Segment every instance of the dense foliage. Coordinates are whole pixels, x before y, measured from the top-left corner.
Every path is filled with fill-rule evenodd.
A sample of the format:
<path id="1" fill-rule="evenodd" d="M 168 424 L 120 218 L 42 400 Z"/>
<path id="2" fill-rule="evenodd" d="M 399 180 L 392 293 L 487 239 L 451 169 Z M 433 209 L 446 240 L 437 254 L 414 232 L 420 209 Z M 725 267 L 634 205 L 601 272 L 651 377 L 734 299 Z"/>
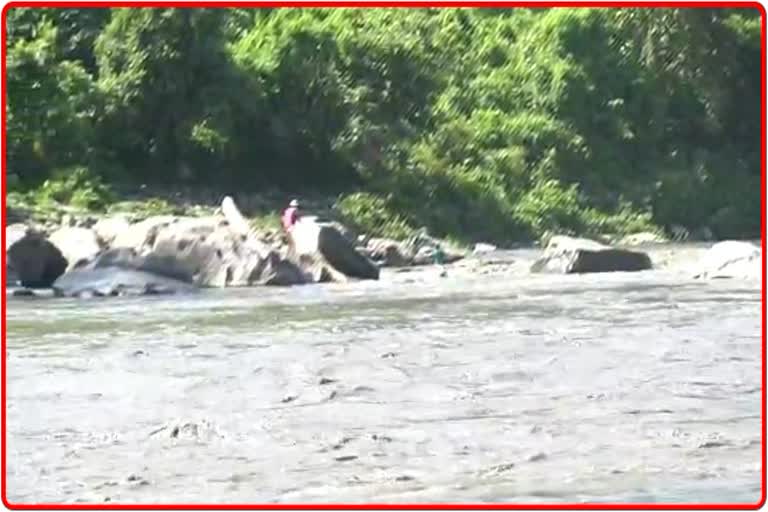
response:
<path id="1" fill-rule="evenodd" d="M 104 183 L 185 184 L 239 191 L 278 188 L 289 192 L 316 189 L 339 195 L 337 210 L 362 228 L 396 235 L 425 225 L 433 234 L 501 242 L 525 239 L 548 232 L 603 233 L 680 226 L 692 231 L 706 227 L 718 237 L 760 237 L 760 158 L 761 14 L 755 9 L 589 9 L 585 8 L 489 9 L 286 9 L 12 8 L 7 15 L 7 170 L 18 189 L 55 191 L 62 180 L 80 190 L 79 201 L 95 206 Z"/>

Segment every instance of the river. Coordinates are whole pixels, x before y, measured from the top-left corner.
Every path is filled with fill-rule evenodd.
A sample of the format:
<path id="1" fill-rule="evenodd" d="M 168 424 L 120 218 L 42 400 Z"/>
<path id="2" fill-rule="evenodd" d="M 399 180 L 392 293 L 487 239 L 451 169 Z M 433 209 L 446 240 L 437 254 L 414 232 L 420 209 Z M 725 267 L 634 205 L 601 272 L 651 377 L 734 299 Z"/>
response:
<path id="1" fill-rule="evenodd" d="M 298 502 L 757 502 L 761 493 L 761 316 L 760 283 L 740 280 L 695 281 L 682 272 L 664 271 L 566 276 L 449 273 L 441 279 L 433 268 L 410 273 L 385 272 L 381 281 L 341 285 L 213 290 L 189 296 L 78 300 L 9 297 L 7 311 L 7 498 L 12 502 L 215 503 Z M 506 255 L 526 263 L 533 256 L 523 251 Z"/>

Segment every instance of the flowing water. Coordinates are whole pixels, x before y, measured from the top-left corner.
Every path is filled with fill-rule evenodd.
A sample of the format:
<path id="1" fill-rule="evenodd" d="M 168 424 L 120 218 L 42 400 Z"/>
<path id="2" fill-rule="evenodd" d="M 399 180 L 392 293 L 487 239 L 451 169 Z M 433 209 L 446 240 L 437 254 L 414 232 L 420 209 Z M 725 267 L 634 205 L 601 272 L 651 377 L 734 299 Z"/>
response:
<path id="1" fill-rule="evenodd" d="M 342 285 L 205 291 L 194 296 L 78 300 L 9 298 L 7 312 L 7 498 L 13 502 L 226 503 L 305 502 L 757 502 L 761 489 L 761 306 L 759 281 L 695 281 L 682 273 L 659 271 L 576 276 L 485 275 L 452 273 L 441 279 L 433 268 L 407 274 L 388 273 L 382 281 Z"/>

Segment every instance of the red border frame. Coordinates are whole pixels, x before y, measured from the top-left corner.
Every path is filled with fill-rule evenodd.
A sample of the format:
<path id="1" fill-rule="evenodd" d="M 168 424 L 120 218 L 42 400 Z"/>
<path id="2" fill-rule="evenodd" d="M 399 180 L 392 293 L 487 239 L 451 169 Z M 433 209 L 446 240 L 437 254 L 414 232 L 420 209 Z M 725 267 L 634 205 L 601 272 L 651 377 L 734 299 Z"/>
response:
<path id="1" fill-rule="evenodd" d="M 473 0 L 371 0 L 332 0 L 325 2 L 317 0 L 240 1 L 232 0 L 195 2 L 186 0 L 176 1 L 141 0 L 133 2 L 126 0 L 104 1 L 41 1 L 19 0 L 6 3 L 2 9 L 0 33 L 2 44 L 0 51 L 2 82 L 2 118 L 1 143 L 3 172 L 6 168 L 6 19 L 8 8 L 20 7 L 243 7 L 493 7 L 737 7 L 757 9 L 761 15 L 761 206 L 762 287 L 761 294 L 762 335 L 761 356 L 762 365 L 761 420 L 761 497 L 756 503 L 693 503 L 589 503 L 555 504 L 456 504 L 452 503 L 412 504 L 407 503 L 333 504 L 132 504 L 106 503 L 82 504 L 14 504 L 7 500 L 6 453 L 6 297 L 4 292 L 0 301 L 2 308 L 0 331 L 2 354 L 0 364 L 2 371 L 2 408 L 0 412 L 2 431 L 2 474 L 0 478 L 0 497 L 4 506 L 12 510 L 81 510 L 102 509 L 106 510 L 189 509 L 193 510 L 212 509 L 239 510 L 251 509 L 368 510 L 372 509 L 469 510 L 533 509 L 548 510 L 562 509 L 571 510 L 611 509 L 620 510 L 654 509 L 661 510 L 758 510 L 766 504 L 766 232 L 766 27 L 767 13 L 763 5 L 756 1 L 627 1 L 576 0 L 572 2 L 551 0 L 536 1 L 526 0 L 493 2 Z M 2 194 L 2 211 L 0 215 L 5 226 L 6 204 L 6 179 L 0 178 Z M 5 258 L 5 228 L 1 232 L 3 260 Z M 6 284 L 5 265 L 1 269 L 3 289 Z"/>

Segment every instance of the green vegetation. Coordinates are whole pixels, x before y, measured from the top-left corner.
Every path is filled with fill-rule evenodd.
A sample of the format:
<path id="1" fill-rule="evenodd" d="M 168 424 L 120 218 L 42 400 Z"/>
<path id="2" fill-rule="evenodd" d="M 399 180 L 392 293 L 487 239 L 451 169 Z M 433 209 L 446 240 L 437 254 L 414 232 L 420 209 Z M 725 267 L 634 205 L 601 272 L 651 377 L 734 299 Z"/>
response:
<path id="1" fill-rule="evenodd" d="M 39 205 L 54 202 L 107 211 L 118 197 L 110 190 L 128 185 L 201 187 L 235 194 L 275 188 L 291 195 L 308 190 L 338 197 L 334 210 L 344 220 L 373 234 L 402 237 L 423 226 L 436 236 L 501 243 L 536 238 L 551 232 L 585 234 L 624 233 L 679 225 L 691 231 L 706 227 L 719 238 L 760 236 L 760 13 L 755 9 L 598 9 L 576 8 L 504 9 L 290 9 L 12 8 L 7 15 L 7 168 L 10 190 Z M 150 210 L 173 211 L 171 205 L 153 204 Z M 275 215 L 264 215 L 261 222 L 275 224 Z"/>

